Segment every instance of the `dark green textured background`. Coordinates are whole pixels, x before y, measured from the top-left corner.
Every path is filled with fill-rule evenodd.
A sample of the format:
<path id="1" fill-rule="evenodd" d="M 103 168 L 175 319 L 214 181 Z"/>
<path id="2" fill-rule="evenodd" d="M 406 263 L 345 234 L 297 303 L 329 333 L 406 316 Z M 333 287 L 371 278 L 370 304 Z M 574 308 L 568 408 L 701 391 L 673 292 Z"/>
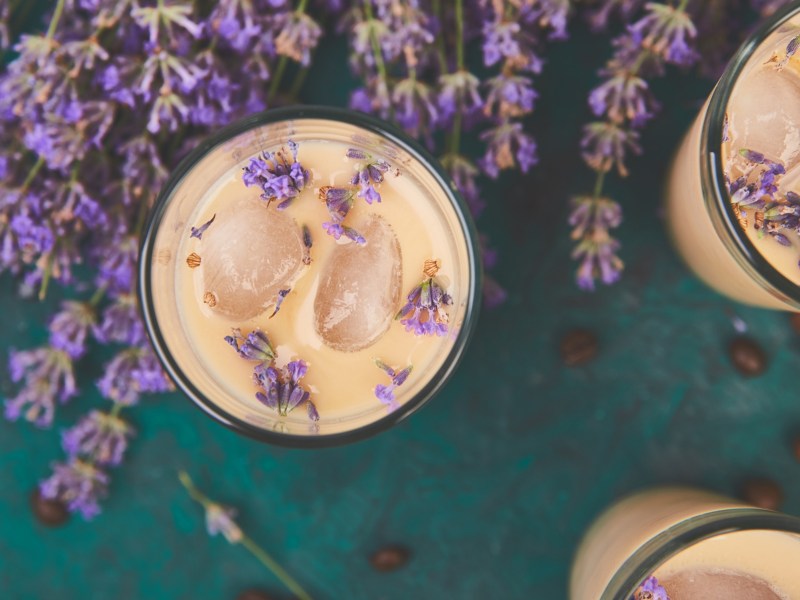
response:
<path id="1" fill-rule="evenodd" d="M 527 177 L 512 177 L 484 186 L 489 207 L 480 223 L 502 254 L 497 276 L 511 294 L 505 307 L 481 315 L 477 333 L 459 372 L 438 398 L 407 422 L 379 437 L 348 447 L 313 452 L 279 449 L 243 439 L 209 420 L 178 393 L 147 399 L 128 415 L 138 431 L 124 466 L 113 473 L 111 494 L 100 517 L 88 525 L 77 519 L 54 531 L 36 524 L 28 510 L 28 493 L 61 454 L 57 432 L 102 401 L 92 383 L 106 357 L 95 353 L 81 371 L 86 393 L 59 411 L 54 431 L 40 431 L 26 424 L 0 424 L 0 597 L 18 599 L 226 599 L 251 584 L 281 590 L 276 581 L 246 551 L 205 535 L 200 508 L 192 504 L 176 480 L 177 469 L 186 468 L 202 488 L 240 509 L 243 528 L 273 553 L 316 597 L 324 599 L 565 598 L 569 563 L 581 534 L 600 510 L 622 494 L 653 484 L 688 482 L 732 495 L 743 478 L 760 473 L 784 482 L 787 512 L 800 514 L 800 467 L 790 456 L 786 440 L 800 422 L 796 375 L 800 366 L 800 338 L 789 329 L 786 315 L 736 305 L 707 289 L 687 271 L 670 246 L 659 212 L 668 160 L 711 85 L 674 73 L 655 87 L 665 109 L 644 135 L 645 156 L 631 161 L 632 175 L 624 183 L 612 177 L 608 189 L 625 207 L 626 222 L 620 233 L 627 270 L 622 284 L 587 295 L 574 288 L 565 220 L 568 195 L 589 190 L 593 181 L 577 155 L 581 123 L 589 119 L 584 98 L 609 47 L 577 26 L 571 42 L 551 47 L 545 73 L 537 82 L 542 96 L 530 125 L 540 144 L 541 164 Z M 2 347 L 28 347 L 43 340 L 44 320 L 57 298 L 42 306 L 16 299 L 14 282 L 5 277 L 0 288 Z M 336 42 L 319 54 L 303 99 L 342 106 L 353 82 L 348 78 L 343 47 Z M 751 334 L 768 349 L 771 364 L 765 376 L 747 381 L 731 369 L 725 352 L 734 313 L 748 324 Z M 601 340 L 601 355 L 588 366 L 569 369 L 561 364 L 556 347 L 562 332 L 577 326 L 595 329 Z M 405 569 L 389 574 L 374 573 L 366 556 L 387 541 L 409 545 L 414 557 Z M 0 396 L 13 391 L 4 373 Z"/>

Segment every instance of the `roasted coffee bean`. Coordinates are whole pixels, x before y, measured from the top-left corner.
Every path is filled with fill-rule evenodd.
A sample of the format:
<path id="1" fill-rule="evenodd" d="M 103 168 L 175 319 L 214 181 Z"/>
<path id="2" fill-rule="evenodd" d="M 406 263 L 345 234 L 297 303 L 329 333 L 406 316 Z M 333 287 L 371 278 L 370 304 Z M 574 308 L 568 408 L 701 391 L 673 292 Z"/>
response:
<path id="1" fill-rule="evenodd" d="M 800 463 L 800 434 L 797 434 L 792 441 L 792 448 L 793 454 L 796 460 Z"/>
<path id="2" fill-rule="evenodd" d="M 374 552 L 370 557 L 370 561 L 374 569 L 378 571 L 385 572 L 393 571 L 405 565 L 410 560 L 410 551 L 405 547 L 398 545 L 387 545 Z"/>
<path id="3" fill-rule="evenodd" d="M 582 329 L 575 329 L 565 334 L 560 343 L 560 349 L 562 360 L 566 366 L 577 366 L 585 364 L 592 360 L 598 354 L 599 342 L 597 337 L 593 332 Z"/>
<path id="4" fill-rule="evenodd" d="M 255 588 L 251 588 L 243 591 L 236 596 L 236 600 L 277 600 L 277 597 L 269 593 L 259 589 Z"/>
<path id="5" fill-rule="evenodd" d="M 753 478 L 744 482 L 742 489 L 742 498 L 747 502 L 759 508 L 771 510 L 778 510 L 783 502 L 783 491 L 779 484 L 772 480 L 765 478 Z"/>
<path id="6" fill-rule="evenodd" d="M 36 519 L 41 523 L 49 527 L 56 527 L 66 523 L 69 519 L 70 514 L 64 503 L 58 500 L 53 500 L 42 497 L 38 487 L 30 493 L 30 501 L 31 509 Z"/>
<path id="7" fill-rule="evenodd" d="M 766 370 L 767 362 L 766 355 L 760 345 L 750 338 L 741 336 L 732 340 L 728 347 L 730 360 L 737 371 L 743 375 L 749 377 L 760 375 Z"/>

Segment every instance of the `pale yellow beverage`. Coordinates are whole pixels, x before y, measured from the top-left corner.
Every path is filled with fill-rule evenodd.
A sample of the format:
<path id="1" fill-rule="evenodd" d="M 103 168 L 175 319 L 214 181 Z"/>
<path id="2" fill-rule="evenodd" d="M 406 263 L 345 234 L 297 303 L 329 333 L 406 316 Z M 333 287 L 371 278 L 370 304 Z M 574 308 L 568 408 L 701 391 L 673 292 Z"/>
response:
<path id="1" fill-rule="evenodd" d="M 749 506 L 714 494 L 687 488 L 660 488 L 637 494 L 619 502 L 598 518 L 584 538 L 575 557 L 570 582 L 570 600 L 629 600 L 645 577 L 654 576 L 672 600 L 800 600 L 800 520 Z"/>
<path id="2" fill-rule="evenodd" d="M 786 217 L 769 217 L 773 212 L 794 210 L 787 198 L 787 192 L 800 193 L 800 56 L 793 54 L 794 41 L 800 33 L 800 19 L 796 9 L 778 14 L 746 43 L 728 68 L 678 150 L 668 183 L 667 202 L 669 228 L 679 252 L 701 279 L 725 295 L 748 304 L 783 310 L 800 310 L 800 236 L 796 225 Z M 775 166 L 774 189 L 764 188 L 761 176 L 770 164 Z M 752 156 L 766 158 L 766 164 L 751 161 Z M 747 191 L 745 202 L 736 200 Z M 769 197 L 760 192 L 767 189 Z"/>
<path id="3" fill-rule="evenodd" d="M 349 122 L 315 117 L 270 122 L 244 131 L 196 158 L 189 170 L 165 193 L 160 221 L 153 235 L 150 271 L 143 274 L 150 298 L 151 330 L 159 352 L 180 386 L 203 408 L 223 422 L 252 435 L 289 443 L 294 439 L 328 438 L 343 442 L 342 434 L 369 431 L 377 424 L 396 422 L 440 387 L 457 362 L 473 324 L 477 273 L 472 232 L 455 194 L 437 170 L 401 144 Z M 280 199 L 267 198 L 259 185 L 246 186 L 243 174 L 252 159 L 270 155 L 291 162 L 293 146 L 298 164 L 308 173 L 286 207 Z M 265 401 L 270 387 L 264 368 L 281 377 L 301 360 L 305 370 L 299 382 L 308 398 L 286 412 Z M 380 164 L 382 171 L 371 187 L 380 194 L 380 201 L 366 202 L 357 175 L 369 164 Z M 415 321 L 420 289 L 431 290 L 439 288 L 438 309 Z M 261 362 L 242 350 L 248 339 L 269 340 L 270 359 Z M 328 199 L 331 190 L 350 199 L 344 220 Z M 350 233 L 334 235 L 330 224 L 341 225 Z M 391 377 L 411 368 L 408 376 Z"/>

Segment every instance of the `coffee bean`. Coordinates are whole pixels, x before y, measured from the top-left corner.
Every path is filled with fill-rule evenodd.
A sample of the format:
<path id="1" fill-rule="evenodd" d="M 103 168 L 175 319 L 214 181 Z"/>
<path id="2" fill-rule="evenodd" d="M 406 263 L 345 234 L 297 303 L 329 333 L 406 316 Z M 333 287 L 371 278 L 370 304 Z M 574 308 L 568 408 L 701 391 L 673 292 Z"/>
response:
<path id="1" fill-rule="evenodd" d="M 405 565 L 410 560 L 410 551 L 405 547 L 398 545 L 387 545 L 374 552 L 370 557 L 370 561 L 374 569 L 381 572 L 388 572 L 393 571 Z"/>
<path id="2" fill-rule="evenodd" d="M 565 334 L 560 343 L 560 351 L 562 359 L 565 365 L 571 367 L 585 364 L 592 360 L 598 354 L 599 342 L 597 337 L 593 332 L 582 329 L 575 329 Z"/>
<path id="3" fill-rule="evenodd" d="M 789 317 L 791 326 L 796 333 L 800 334 L 800 313 L 792 313 Z"/>
<path id="4" fill-rule="evenodd" d="M 34 515 L 39 522 L 49 527 L 56 527 L 66 523 L 69 519 L 70 514 L 64 503 L 58 500 L 43 498 L 37 486 L 30 495 L 30 503 L 31 509 Z"/>
<path id="5" fill-rule="evenodd" d="M 792 446 L 793 454 L 796 460 L 800 463 L 800 434 L 795 436 L 792 442 Z"/>
<path id="6" fill-rule="evenodd" d="M 250 588 L 243 591 L 236 596 L 236 600 L 276 600 L 277 597 L 269 593 L 259 589 L 255 588 Z"/>
<path id="7" fill-rule="evenodd" d="M 733 365 L 740 374 L 749 377 L 760 375 L 766 370 L 767 362 L 766 355 L 760 345 L 753 340 L 747 337 L 740 336 L 733 339 L 729 345 L 728 351 L 730 359 Z"/>
<path id="8" fill-rule="evenodd" d="M 753 478 L 744 482 L 742 489 L 742 498 L 747 502 L 759 508 L 771 510 L 778 510 L 783 502 L 783 491 L 779 484 L 772 480 L 765 478 Z"/>

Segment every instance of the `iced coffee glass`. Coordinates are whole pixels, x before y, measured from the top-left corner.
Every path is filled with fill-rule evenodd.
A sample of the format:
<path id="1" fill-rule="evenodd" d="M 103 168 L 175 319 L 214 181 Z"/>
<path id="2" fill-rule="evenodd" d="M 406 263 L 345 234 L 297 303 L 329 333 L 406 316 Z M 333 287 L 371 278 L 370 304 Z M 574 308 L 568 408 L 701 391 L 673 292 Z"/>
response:
<path id="1" fill-rule="evenodd" d="M 140 294 L 148 332 L 164 367 L 185 394 L 214 419 L 246 435 L 282 445 L 319 446 L 354 441 L 390 427 L 422 406 L 446 383 L 464 352 L 478 313 L 479 267 L 474 229 L 462 199 L 435 160 L 418 145 L 378 120 L 353 112 L 328 108 L 299 107 L 269 111 L 228 127 L 193 151 L 171 176 L 156 203 L 144 236 L 140 267 Z"/>
<path id="2" fill-rule="evenodd" d="M 682 143 L 674 162 L 668 184 L 668 222 L 673 239 L 681 255 L 698 276 L 716 290 L 740 302 L 773 309 L 800 310 L 800 134 L 800 54 L 796 53 L 800 39 L 800 5 L 793 3 L 766 21 L 741 48 L 732 60 Z"/>
<path id="3" fill-rule="evenodd" d="M 572 567 L 569 600 L 696 600 L 700 598 L 734 600 L 800 600 L 800 519 L 775 512 L 756 508 L 707 492 L 685 488 L 661 488 L 640 493 L 618 502 L 598 518 L 581 542 Z"/>

